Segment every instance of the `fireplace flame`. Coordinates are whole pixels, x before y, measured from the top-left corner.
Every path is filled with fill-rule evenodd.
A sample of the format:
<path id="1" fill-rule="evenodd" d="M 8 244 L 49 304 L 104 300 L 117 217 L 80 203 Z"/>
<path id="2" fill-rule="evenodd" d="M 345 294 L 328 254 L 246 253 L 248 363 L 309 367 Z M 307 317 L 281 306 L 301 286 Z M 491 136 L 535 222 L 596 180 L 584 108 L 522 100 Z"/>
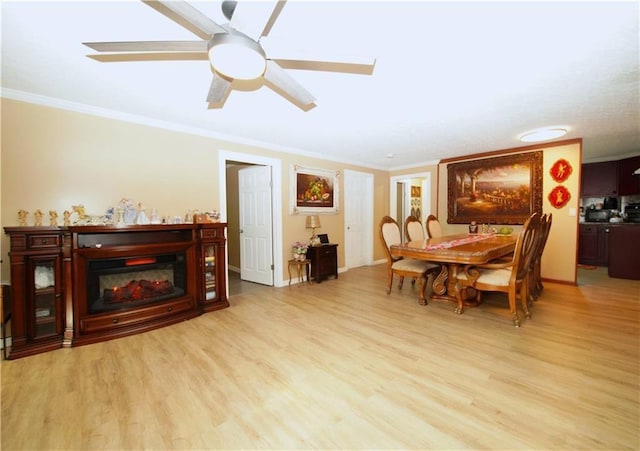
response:
<path id="1" fill-rule="evenodd" d="M 173 284 L 167 280 L 156 280 L 152 281 L 144 280 L 133 280 L 121 287 L 114 287 L 111 289 L 105 289 L 103 294 L 104 302 L 111 303 L 130 302 L 153 298 L 167 294 L 173 293 L 174 289 Z"/>

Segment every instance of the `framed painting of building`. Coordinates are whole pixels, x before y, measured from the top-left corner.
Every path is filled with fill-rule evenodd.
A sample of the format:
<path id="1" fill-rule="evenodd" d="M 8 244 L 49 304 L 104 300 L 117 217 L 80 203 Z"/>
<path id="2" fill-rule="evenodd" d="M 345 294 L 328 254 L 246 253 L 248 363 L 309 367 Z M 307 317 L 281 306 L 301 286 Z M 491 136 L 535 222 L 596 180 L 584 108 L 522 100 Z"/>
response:
<path id="1" fill-rule="evenodd" d="M 290 210 L 291 214 L 334 214 L 338 212 L 339 187 L 339 171 L 306 168 L 296 165 L 292 165 L 290 175 L 291 181 L 290 204 Z"/>
<path id="2" fill-rule="evenodd" d="M 447 168 L 448 172 L 447 184 L 448 188 L 448 224 L 464 224 L 472 222 L 498 224 L 523 224 L 528 217 L 535 212 L 542 213 L 542 150 L 449 164 Z"/>

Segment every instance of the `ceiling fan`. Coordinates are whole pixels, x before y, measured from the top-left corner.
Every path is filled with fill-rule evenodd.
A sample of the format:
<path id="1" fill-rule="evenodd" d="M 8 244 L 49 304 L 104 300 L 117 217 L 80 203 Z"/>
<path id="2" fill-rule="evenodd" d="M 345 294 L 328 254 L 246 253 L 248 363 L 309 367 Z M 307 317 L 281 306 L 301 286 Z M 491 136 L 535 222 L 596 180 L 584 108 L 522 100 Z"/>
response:
<path id="1" fill-rule="evenodd" d="M 372 74 L 376 59 L 370 58 L 327 58 L 315 60 L 289 48 L 288 42 L 280 41 L 267 36 L 287 1 L 222 1 L 222 10 L 229 23 L 220 25 L 185 1 L 141 0 L 146 4 L 195 34 L 201 40 L 187 41 L 86 42 L 82 43 L 100 53 L 89 57 L 102 62 L 125 61 L 174 60 L 209 60 L 213 77 L 207 98 L 209 108 L 222 108 L 233 87 L 247 86 L 256 89 L 265 84 L 306 112 L 315 106 L 315 97 L 283 69 L 317 70 L 361 74 Z"/>

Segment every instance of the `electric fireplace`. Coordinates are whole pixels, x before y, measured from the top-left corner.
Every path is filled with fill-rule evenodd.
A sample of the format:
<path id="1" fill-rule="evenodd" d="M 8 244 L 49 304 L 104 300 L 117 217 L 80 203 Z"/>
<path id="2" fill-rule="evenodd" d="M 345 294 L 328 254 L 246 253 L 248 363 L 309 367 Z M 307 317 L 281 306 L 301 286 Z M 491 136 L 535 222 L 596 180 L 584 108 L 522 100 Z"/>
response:
<path id="1" fill-rule="evenodd" d="M 95 259 L 87 260 L 87 313 L 92 314 L 134 308 L 180 297 L 185 294 L 186 274 L 186 260 L 184 252 L 138 257 Z"/>
<path id="2" fill-rule="evenodd" d="M 78 345 L 136 333 L 160 327 L 199 315 L 202 309 L 199 301 L 198 242 L 197 229 L 191 225 L 178 226 L 164 225 L 160 226 L 141 226 L 121 228 L 105 227 L 70 227 L 73 234 L 73 305 L 74 311 L 73 344 Z"/>

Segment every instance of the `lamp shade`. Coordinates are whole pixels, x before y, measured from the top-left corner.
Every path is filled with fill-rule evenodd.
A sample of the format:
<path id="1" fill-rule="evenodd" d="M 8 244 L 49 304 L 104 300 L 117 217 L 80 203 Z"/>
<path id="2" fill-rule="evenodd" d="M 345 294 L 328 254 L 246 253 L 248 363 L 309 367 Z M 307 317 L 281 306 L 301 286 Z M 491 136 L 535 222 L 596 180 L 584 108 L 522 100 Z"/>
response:
<path id="1" fill-rule="evenodd" d="M 319 217 L 318 215 L 311 215 L 306 217 L 306 228 L 319 228 L 321 227 Z"/>

